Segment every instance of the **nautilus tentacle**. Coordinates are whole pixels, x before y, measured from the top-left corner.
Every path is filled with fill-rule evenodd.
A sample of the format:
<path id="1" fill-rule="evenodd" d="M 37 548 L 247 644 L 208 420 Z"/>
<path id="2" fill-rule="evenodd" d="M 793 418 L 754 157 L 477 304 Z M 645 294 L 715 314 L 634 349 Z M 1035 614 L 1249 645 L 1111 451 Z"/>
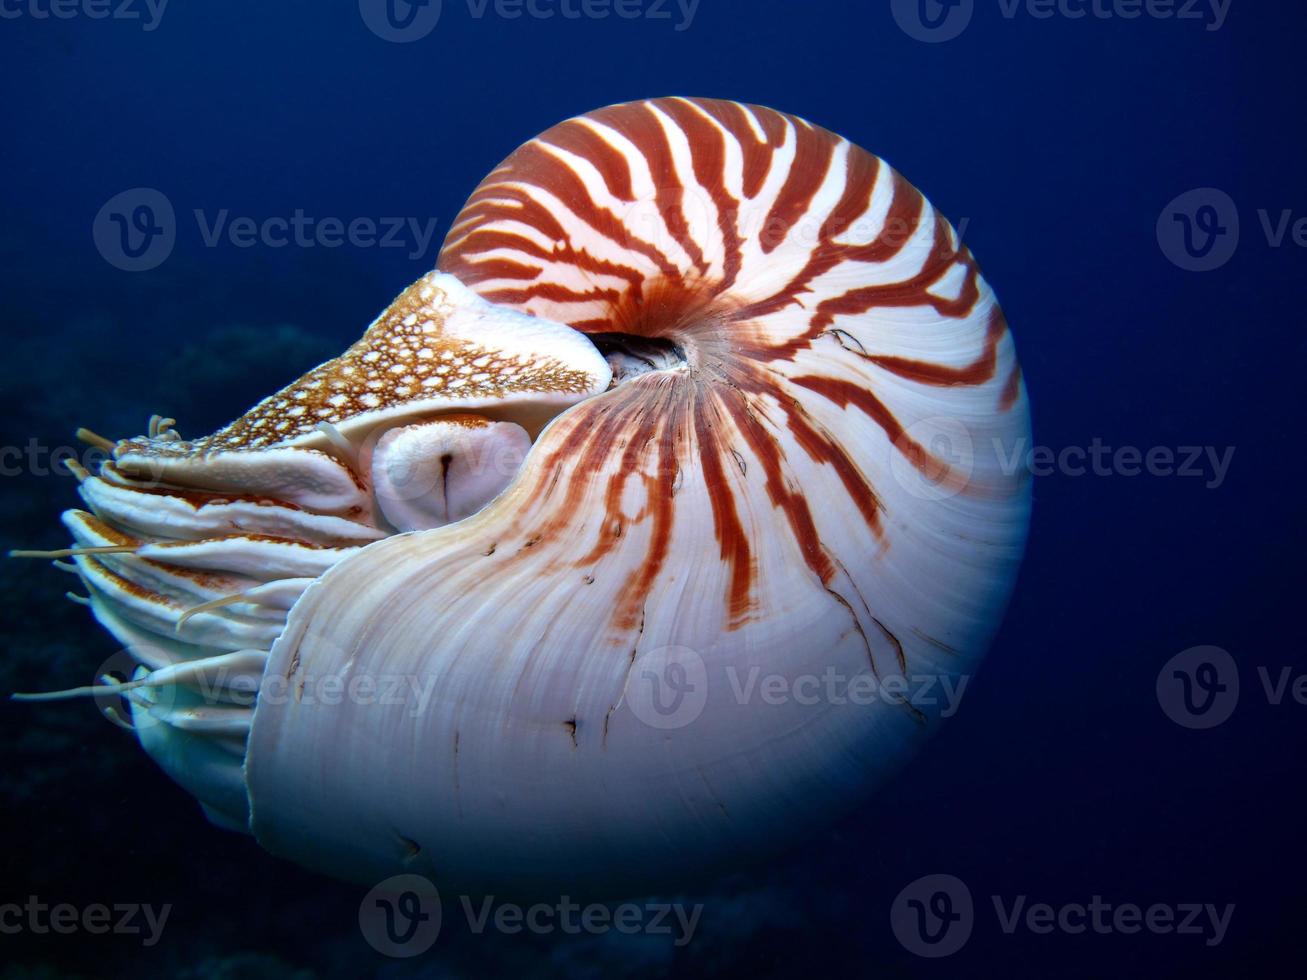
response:
<path id="1" fill-rule="evenodd" d="M 1005 466 L 1030 424 L 1012 338 L 991 290 L 949 223 L 890 166 L 837 136 L 782 112 L 714 100 L 662 99 L 609 107 L 560 124 L 519 149 L 485 179 L 450 229 L 436 273 L 412 287 L 353 348 L 207 440 L 133 439 L 82 490 L 93 512 L 67 518 L 79 545 L 133 550 L 77 555 L 98 617 L 124 641 L 157 645 L 147 668 L 239 650 L 266 651 L 266 670 L 251 718 L 206 718 L 234 750 L 227 768 L 202 758 L 207 780 L 185 776 L 196 726 L 180 725 L 195 685 L 171 715 L 153 702 L 168 685 L 130 689 L 135 712 L 165 717 L 151 751 L 225 823 L 247 825 L 266 848 L 327 872 L 364 881 L 411 869 L 470 888 L 634 887 L 773 845 L 849 806 L 906 758 L 942 715 L 944 682 L 970 673 L 993 636 L 1017 569 L 1028 520 L 1029 492 L 1021 473 Z"/>

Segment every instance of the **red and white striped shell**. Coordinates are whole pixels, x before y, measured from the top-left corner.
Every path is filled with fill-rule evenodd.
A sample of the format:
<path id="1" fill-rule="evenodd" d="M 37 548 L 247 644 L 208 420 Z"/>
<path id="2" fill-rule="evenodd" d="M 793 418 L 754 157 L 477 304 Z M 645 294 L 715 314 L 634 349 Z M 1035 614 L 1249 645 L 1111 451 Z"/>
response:
<path id="1" fill-rule="evenodd" d="M 116 459 L 82 484 L 93 513 L 69 512 L 94 609 L 116 636 L 150 651 L 129 696 L 145 746 L 225 824 L 249 828 L 268 849 L 332 874 L 368 881 L 410 870 L 475 889 L 636 888 L 782 844 L 857 801 L 937 726 L 947 684 L 972 672 L 997 626 L 1017 569 L 1028 521 L 1028 482 L 1002 463 L 1029 432 L 1027 405 L 1011 335 L 993 294 L 949 223 L 889 165 L 832 133 L 770 108 L 672 97 L 613 106 L 561 123 L 517 150 L 483 181 L 451 228 L 435 272 L 414 285 L 347 351 L 210 438 L 187 444 L 168 431 L 118 444 Z M 215 737 L 193 720 L 213 717 L 214 665 L 233 655 L 246 685 L 266 663 L 257 704 Z M 399 697 L 321 696 L 322 681 L 393 686 Z M 429 495 L 393 500 L 399 472 L 424 474 Z M 498 481 L 476 453 L 508 445 L 517 453 Z"/>

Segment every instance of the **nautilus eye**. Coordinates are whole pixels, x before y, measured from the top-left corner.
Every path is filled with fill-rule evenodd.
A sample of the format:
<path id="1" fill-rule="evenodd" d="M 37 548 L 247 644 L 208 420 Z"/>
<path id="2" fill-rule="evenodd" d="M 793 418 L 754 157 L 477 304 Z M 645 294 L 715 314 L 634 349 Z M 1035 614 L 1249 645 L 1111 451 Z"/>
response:
<path id="1" fill-rule="evenodd" d="M 890 166 L 841 138 L 786 113 L 724 101 L 668 98 L 611 106 L 562 123 L 521 147 L 488 175 L 451 226 L 437 268 L 401 295 L 353 346 L 211 436 L 186 442 L 166 424 L 115 446 L 112 459 L 80 483 L 87 508 L 64 515 L 95 617 L 131 650 L 141 669 L 104 689 L 124 696 L 145 749 L 223 825 L 250 831 L 267 849 L 327 873 L 368 882 L 408 869 L 472 889 L 643 888 L 783 845 L 855 804 L 905 760 L 945 713 L 941 682 L 969 674 L 990 642 L 1011 589 L 1028 525 L 1029 485 L 1005 462 L 1030 426 L 1013 340 L 992 292 L 950 224 Z"/>

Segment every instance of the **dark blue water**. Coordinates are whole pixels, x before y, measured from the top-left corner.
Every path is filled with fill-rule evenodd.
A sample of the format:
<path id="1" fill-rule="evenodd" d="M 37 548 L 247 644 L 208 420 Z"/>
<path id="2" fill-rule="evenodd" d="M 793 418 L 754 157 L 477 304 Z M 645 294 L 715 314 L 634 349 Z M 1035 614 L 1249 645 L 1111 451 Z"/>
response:
<path id="1" fill-rule="evenodd" d="M 68 19 L 43 17 L 50 0 L 0 0 L 1 319 L 6 347 L 0 383 L 4 547 L 58 547 L 74 481 L 46 465 L 79 424 L 116 435 L 139 431 L 151 411 L 179 415 L 189 432 L 207 431 L 351 341 L 387 300 L 432 265 L 445 229 L 471 188 L 513 147 L 558 120 L 608 103 L 661 94 L 707 95 L 776 106 L 828 127 L 888 159 L 958 224 L 998 292 L 1017 339 L 1034 414 L 1035 442 L 1053 454 L 1103 446 L 1099 473 L 1056 464 L 1036 477 L 1029 549 L 1006 622 L 960 713 L 917 761 L 850 819 L 772 862 L 685 899 L 706 904 L 696 937 L 682 948 L 659 936 L 478 935 L 452 925 L 425 956 L 387 961 L 368 948 L 356 926 L 360 889 L 317 878 L 209 826 L 191 800 L 89 705 L 5 705 L 0 902 L 171 904 L 162 938 L 37 930 L 16 913 L 0 923 L 0 976 L 360 976 L 828 974 L 910 977 L 1220 977 L 1300 975 L 1306 904 L 1301 780 L 1307 707 L 1294 701 L 1292 679 L 1302 674 L 1304 273 L 1307 269 L 1301 8 L 1287 4 L 1000 3 L 925 8 L 958 37 L 933 44 L 912 37 L 912 3 L 638 2 L 615 8 L 539 0 L 547 18 L 449 0 L 428 37 L 400 45 L 374 35 L 354 2 L 170 3 L 158 18 L 140 2 L 105 20 L 72 3 Z M 3 690 L 51 689 L 79 682 L 115 645 L 60 593 L 69 586 L 55 570 L 5 564 Z M 91 226 L 107 200 L 140 186 L 162 191 L 178 215 L 172 253 L 148 271 L 122 271 L 97 250 Z M 956 876 L 975 901 L 971 937 L 950 957 L 927 959 L 896 939 L 890 913 L 902 889 L 929 873 Z M 1179 725 L 1158 700 L 1157 675 L 1173 656 L 1200 644 L 1228 651 L 1241 687 L 1229 719 L 1202 731 Z M 205 242 L 214 220 L 316 218 L 409 218 L 394 246 Z M 1186 931 L 1111 925 L 1120 906 L 1161 906 L 1182 920 L 1190 903 L 1233 909 L 1219 934 L 1203 910 Z M 1024 909 L 1091 903 L 1110 904 L 1103 929 L 1032 928 Z M 1155 473 L 1137 472 L 1123 448 L 1155 453 Z"/>

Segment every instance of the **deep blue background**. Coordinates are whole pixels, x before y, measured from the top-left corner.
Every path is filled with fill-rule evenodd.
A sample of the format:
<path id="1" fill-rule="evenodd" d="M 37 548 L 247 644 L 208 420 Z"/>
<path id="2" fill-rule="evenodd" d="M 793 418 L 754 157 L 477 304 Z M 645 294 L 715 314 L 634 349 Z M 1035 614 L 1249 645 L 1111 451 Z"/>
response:
<path id="1" fill-rule="evenodd" d="M 0 959 L 115 977 L 137 956 L 144 972 L 220 974 L 210 958 L 252 954 L 247 970 L 434 977 L 476 969 L 724 972 L 759 975 L 836 970 L 897 977 L 1269 976 L 1302 962 L 1305 898 L 1301 779 L 1307 706 L 1267 704 L 1255 671 L 1303 665 L 1302 566 L 1304 249 L 1267 243 L 1257 210 L 1307 217 L 1301 63 L 1305 18 L 1300 6 L 1235 0 L 1219 32 L 1185 20 L 1003 17 L 997 0 L 978 0 L 970 28 L 949 43 L 923 44 L 899 30 L 886 3 L 702 1 L 685 31 L 672 20 L 478 19 L 452 0 L 429 38 L 402 46 L 372 36 L 353 2 L 173 2 L 155 32 L 128 21 L 0 19 L 0 233 L 3 443 L 66 442 L 72 425 L 137 430 L 151 411 L 187 409 L 183 431 L 211 428 L 354 337 L 391 296 L 431 266 L 442 233 L 478 180 L 517 144 L 560 119 L 611 102 L 667 93 L 742 99 L 798 113 L 887 158 L 965 230 L 1017 336 L 1040 445 L 1235 446 L 1229 477 L 1215 490 L 1198 478 L 1038 476 L 1029 551 L 1006 624 L 957 717 L 916 763 L 849 821 L 771 865 L 722 884 L 690 949 L 453 937 L 420 964 L 386 964 L 366 950 L 353 925 L 359 891 L 305 874 L 207 826 L 193 804 L 87 707 L 5 706 L 10 826 L 0 863 L 4 899 L 35 893 L 49 900 L 174 902 L 174 917 L 159 947 L 142 952 L 131 940 L 0 935 Z M 10 690 L 71 684 L 114 648 L 77 608 L 51 604 L 67 585 L 54 571 L 3 569 Z M 1236 903 L 1230 934 L 1214 949 L 1195 937 L 1002 934 L 987 897 L 1039 901 Z M 253 216 L 412 217 L 439 223 L 432 250 L 204 247 L 191 211 Z M 904 952 L 889 930 L 889 904 L 907 882 L 933 871 L 959 875 L 982 905 L 974 936 L 958 955 L 933 963 Z M 1166 719 L 1153 692 L 1160 667 L 1193 644 L 1219 644 L 1239 661 L 1244 693 L 1232 720 L 1209 732 L 1188 731 Z M 92 244 L 91 220 L 113 194 L 142 185 L 164 191 L 180 216 L 177 249 L 157 270 L 126 274 L 106 263 Z M 1223 189 L 1238 205 L 1243 235 L 1232 261 L 1212 273 L 1181 271 L 1160 250 L 1154 228 L 1168 201 L 1196 186 Z M 4 476 L 5 545 L 59 545 L 56 513 L 73 498 L 67 477 Z M 282 323 L 302 329 L 264 363 L 256 350 L 188 403 L 170 375 L 185 349 L 193 365 L 240 324 L 262 332 Z"/>

